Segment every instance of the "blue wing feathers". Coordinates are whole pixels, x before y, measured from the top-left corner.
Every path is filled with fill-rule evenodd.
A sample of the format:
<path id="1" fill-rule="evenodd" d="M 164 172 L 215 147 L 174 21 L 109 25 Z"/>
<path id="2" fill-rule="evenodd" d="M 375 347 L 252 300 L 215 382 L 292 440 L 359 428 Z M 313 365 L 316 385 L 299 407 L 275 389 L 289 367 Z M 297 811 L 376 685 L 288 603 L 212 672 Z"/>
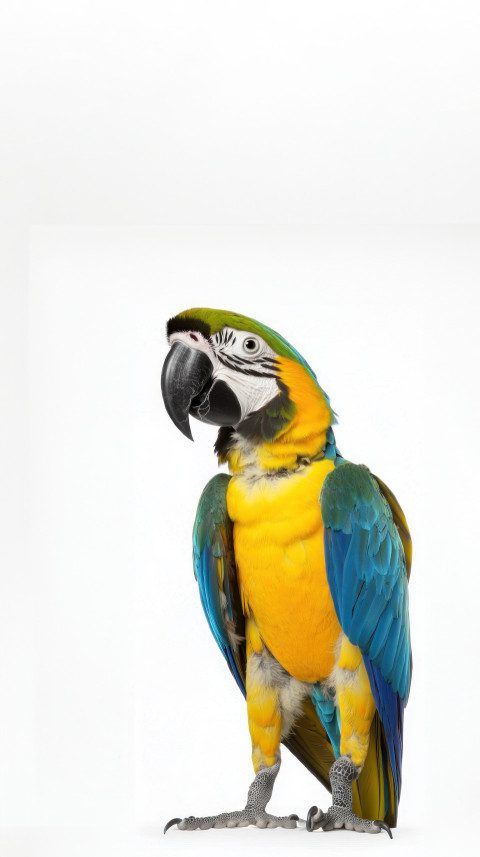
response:
<path id="1" fill-rule="evenodd" d="M 369 659 L 364 657 L 364 661 L 379 714 L 383 724 L 387 743 L 396 793 L 400 795 L 401 783 L 401 767 L 403 748 L 403 720 L 404 702 L 384 678 L 380 670 Z"/>
<path id="2" fill-rule="evenodd" d="M 365 648 L 377 624 L 383 609 L 383 605 L 381 600 L 377 598 L 377 593 L 375 587 L 364 584 L 363 598 L 358 604 L 351 619 L 351 631 L 352 639 L 358 639 L 358 644 L 362 650 Z"/>
<path id="3" fill-rule="evenodd" d="M 373 662 L 380 666 L 383 657 L 383 653 L 387 642 L 393 620 L 393 616 L 390 609 L 388 607 L 382 612 L 372 638 L 370 645 L 367 646 L 369 656 Z"/>
<path id="4" fill-rule="evenodd" d="M 370 680 L 377 709 L 384 727 L 397 793 L 399 789 L 402 745 L 403 709 L 408 697 L 411 673 L 411 657 L 408 618 L 408 592 L 405 559 L 402 543 L 388 503 L 366 467 L 342 461 L 325 480 L 320 499 L 324 524 L 324 540 L 327 576 L 336 612 L 343 630 L 351 642 L 360 647 Z"/>
<path id="5" fill-rule="evenodd" d="M 201 603 L 211 631 L 241 690 L 245 694 L 244 670 L 242 670 L 238 654 L 230 642 L 225 621 L 226 615 L 240 637 L 243 633 L 243 615 L 239 606 L 239 595 L 236 586 L 236 578 L 232 582 L 231 575 L 236 573 L 229 568 L 233 555 L 233 532 L 226 505 L 226 492 L 230 477 L 225 474 L 218 474 L 208 483 L 201 496 L 198 507 L 193 532 L 193 554 L 194 572 L 198 583 Z M 223 562 L 223 581 L 219 581 L 219 566 Z"/>
<path id="6" fill-rule="evenodd" d="M 383 675 L 391 675 L 399 641 L 402 625 L 400 617 L 393 620 L 388 637 L 385 644 L 383 654 L 381 665 L 381 671 Z"/>

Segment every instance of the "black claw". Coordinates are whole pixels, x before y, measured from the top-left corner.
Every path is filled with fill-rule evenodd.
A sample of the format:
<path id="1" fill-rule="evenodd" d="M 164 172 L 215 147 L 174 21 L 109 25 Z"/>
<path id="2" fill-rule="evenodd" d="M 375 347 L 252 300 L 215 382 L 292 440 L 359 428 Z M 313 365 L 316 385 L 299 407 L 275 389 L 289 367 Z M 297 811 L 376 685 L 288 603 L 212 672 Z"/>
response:
<path id="1" fill-rule="evenodd" d="M 380 820 L 375 820 L 374 823 L 376 825 L 387 832 L 390 838 L 393 839 L 393 836 L 390 827 L 384 822 Z"/>
<path id="2" fill-rule="evenodd" d="M 317 814 L 318 810 L 318 806 L 312 806 L 309 811 L 307 816 L 306 823 L 306 827 L 307 831 L 312 832 L 315 830 L 314 826 L 313 817 Z"/>
<path id="3" fill-rule="evenodd" d="M 164 833 L 165 835 L 168 830 L 168 829 L 176 824 L 177 824 L 183 819 L 179 818 L 173 818 L 165 825 L 164 829 Z"/>

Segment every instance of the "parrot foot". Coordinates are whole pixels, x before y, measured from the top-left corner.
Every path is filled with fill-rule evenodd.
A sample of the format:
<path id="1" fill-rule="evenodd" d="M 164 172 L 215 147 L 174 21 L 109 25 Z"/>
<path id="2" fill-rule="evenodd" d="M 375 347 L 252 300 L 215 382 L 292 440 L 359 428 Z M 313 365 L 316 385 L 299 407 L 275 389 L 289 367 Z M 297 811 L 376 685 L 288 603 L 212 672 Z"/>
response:
<path id="1" fill-rule="evenodd" d="M 241 827 L 253 825 L 259 828 L 275 828 L 279 827 L 296 829 L 298 816 L 294 815 L 282 817 L 272 815 L 264 811 L 254 812 L 244 809 L 244 810 L 225 813 L 210 817 L 196 817 L 192 816 L 182 819 L 172 819 L 165 827 L 164 832 L 166 833 L 169 828 L 175 824 L 179 830 L 202 830 Z"/>
<path id="2" fill-rule="evenodd" d="M 259 828 L 272 828 L 281 827 L 290 829 L 297 828 L 298 815 L 282 816 L 275 816 L 266 812 L 265 808 L 272 795 L 274 781 L 280 766 L 279 760 L 274 766 L 258 771 L 248 793 L 247 804 L 243 810 L 230 812 L 208 817 L 198 817 L 174 818 L 165 825 L 164 832 L 176 824 L 179 830 L 199 830 L 241 827 L 253 825 Z"/>
<path id="3" fill-rule="evenodd" d="M 330 780 L 332 787 L 332 793 L 333 803 L 326 813 L 314 806 L 308 812 L 306 827 L 308 831 L 312 832 L 320 828 L 326 831 L 337 829 L 344 829 L 375 834 L 385 830 L 392 839 L 392 834 L 390 828 L 384 821 L 363 819 L 357 816 L 352 809 L 352 789 L 351 784 L 358 776 L 358 770 L 350 758 L 343 756 L 336 760 L 330 771 Z"/>
<path id="4" fill-rule="evenodd" d="M 380 833 L 383 828 L 389 835 L 392 839 L 392 834 L 390 829 L 386 823 L 380 820 L 373 821 L 360 818 L 351 811 L 343 807 L 334 806 L 330 807 L 326 813 L 314 806 L 308 812 L 306 827 L 308 831 L 312 832 L 320 828 L 326 831 L 337 829 L 353 830 L 358 832 L 375 833 Z"/>

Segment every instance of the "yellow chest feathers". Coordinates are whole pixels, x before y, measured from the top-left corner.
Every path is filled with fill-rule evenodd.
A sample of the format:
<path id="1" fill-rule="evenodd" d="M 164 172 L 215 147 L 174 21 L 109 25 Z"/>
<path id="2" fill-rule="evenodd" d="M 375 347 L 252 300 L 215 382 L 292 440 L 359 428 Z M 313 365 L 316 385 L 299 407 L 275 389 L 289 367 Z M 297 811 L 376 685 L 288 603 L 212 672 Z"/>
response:
<path id="1" fill-rule="evenodd" d="M 266 477 L 250 480 L 239 474 L 230 479 L 227 496 L 228 512 L 234 523 L 234 543 L 240 588 L 246 613 L 253 615 L 265 644 L 286 670 L 298 680 L 315 681 L 325 678 L 332 670 L 335 659 L 335 646 L 341 631 L 334 609 L 326 576 L 323 543 L 323 527 L 319 498 L 324 479 L 334 466 L 330 460 L 322 460 L 288 476 Z"/>

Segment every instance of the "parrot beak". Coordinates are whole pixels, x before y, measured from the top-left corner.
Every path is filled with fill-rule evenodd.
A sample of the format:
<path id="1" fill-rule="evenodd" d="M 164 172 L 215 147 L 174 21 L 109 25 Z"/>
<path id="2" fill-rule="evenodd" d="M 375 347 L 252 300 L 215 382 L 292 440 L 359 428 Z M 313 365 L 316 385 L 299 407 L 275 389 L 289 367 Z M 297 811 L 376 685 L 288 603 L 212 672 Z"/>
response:
<path id="1" fill-rule="evenodd" d="M 213 369 L 213 364 L 206 354 L 177 341 L 173 344 L 164 364 L 161 379 L 162 394 L 167 412 L 178 429 L 188 438 L 193 440 L 189 422 L 189 414 L 192 402 L 209 383 Z"/>
<path id="2" fill-rule="evenodd" d="M 163 366 L 161 382 L 162 393 L 166 409 L 173 422 L 187 438 L 193 440 L 189 422 L 189 414 L 203 422 L 219 426 L 233 426 L 239 423 L 242 417 L 241 407 L 238 398 L 225 381 L 213 378 L 214 364 L 206 352 L 189 346 L 180 341 L 174 341 Z"/>

